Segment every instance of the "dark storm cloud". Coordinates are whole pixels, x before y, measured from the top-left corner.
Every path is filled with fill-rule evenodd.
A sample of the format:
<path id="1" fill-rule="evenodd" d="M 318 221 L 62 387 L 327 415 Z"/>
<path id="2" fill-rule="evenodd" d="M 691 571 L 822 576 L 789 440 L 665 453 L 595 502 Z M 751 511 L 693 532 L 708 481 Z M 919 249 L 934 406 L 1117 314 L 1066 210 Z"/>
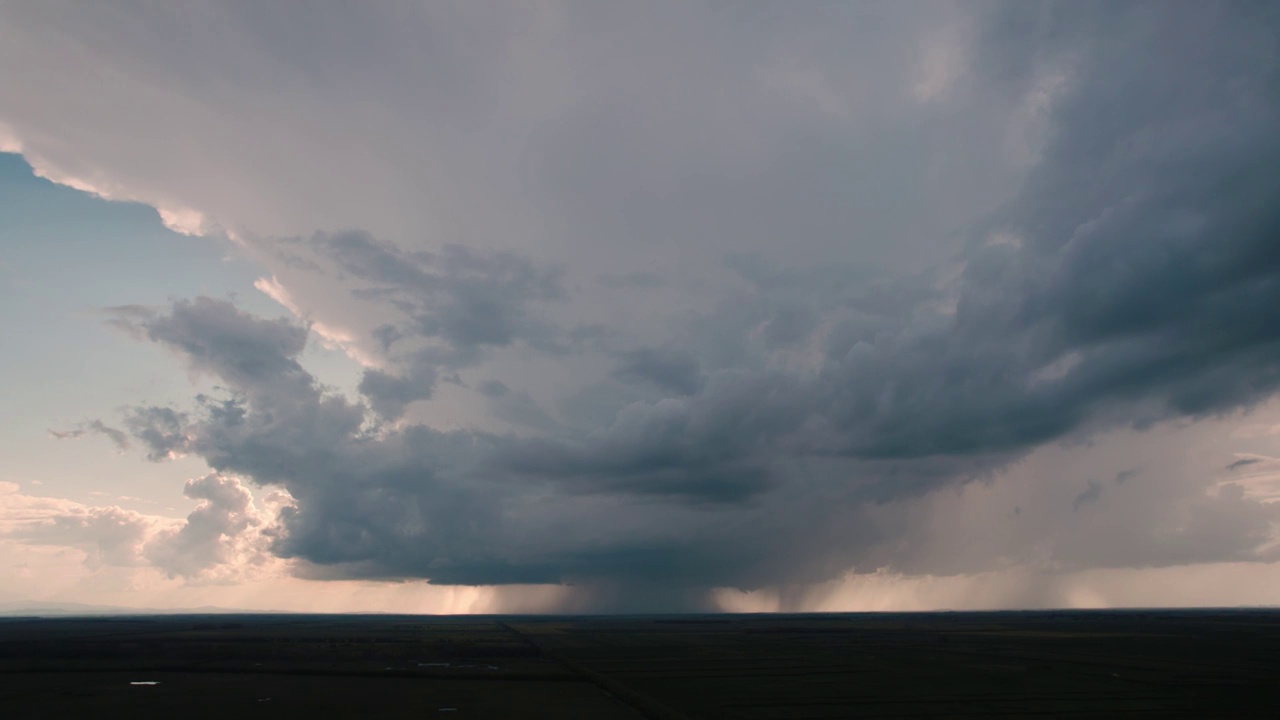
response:
<path id="1" fill-rule="evenodd" d="M 228 303 L 202 297 L 190 301 L 178 301 L 167 315 L 157 316 L 138 323 L 150 339 L 179 351 L 194 369 L 242 387 L 251 387 L 257 392 L 287 394 L 310 384 L 310 377 L 297 362 L 296 357 L 304 348 L 308 334 L 306 329 L 283 320 L 254 320 L 246 322 L 245 316 Z"/>
<path id="2" fill-rule="evenodd" d="M 405 336 L 393 325 L 387 324 L 376 327 L 371 334 L 378 343 L 384 353 L 389 352 L 393 344 Z"/>
<path id="3" fill-rule="evenodd" d="M 733 501 L 760 488 L 761 469 L 714 445 L 734 442 L 695 434 L 683 458 L 645 458 L 646 448 L 616 429 L 623 457 L 612 461 L 608 453 L 470 432 L 443 433 L 418 425 L 370 436 L 362 430 L 363 408 L 324 392 L 305 371 L 296 376 L 289 361 L 298 349 L 290 340 L 298 328 L 251 317 L 226 303 L 204 299 L 176 305 L 171 314 L 158 314 L 144 332 L 180 353 L 194 367 L 214 369 L 234 397 L 221 401 L 205 398 L 198 413 L 187 415 L 165 408 L 137 408 L 130 413 L 127 424 L 156 460 L 186 452 L 198 455 L 218 472 L 239 474 L 288 489 L 298 505 L 284 512 L 275 552 L 363 576 L 448 578 L 496 584 L 562 577 L 591 580 L 617 544 L 619 554 L 637 541 L 622 538 L 605 543 L 586 555 L 573 539 L 587 528 L 571 526 L 565 539 L 533 532 L 564 510 L 551 506 L 548 517 L 525 517 L 533 494 L 559 487 L 557 505 L 583 495 L 693 496 L 696 503 Z M 245 348 L 255 359 L 254 368 L 274 368 L 293 380 L 279 389 L 275 372 L 245 372 L 245 362 L 209 362 Z M 515 394 L 497 383 L 485 383 L 481 391 L 500 401 Z M 608 527 L 610 514 L 584 519 Z M 630 514 L 625 504 L 613 512 Z M 533 460 L 547 458 L 542 468 Z"/>
<path id="4" fill-rule="evenodd" d="M 251 316 L 208 298 L 177 304 L 166 314 L 130 317 L 129 325 L 224 382 L 235 397 L 186 418 L 154 407 L 136 411 L 128 426 L 154 457 L 194 452 L 215 468 L 288 488 L 298 506 L 285 514 L 276 552 L 366 577 L 429 577 L 441 582 L 500 583 L 553 579 L 611 582 L 626 576 L 654 586 L 744 585 L 826 579 L 847 568 L 873 530 L 853 523 L 858 509 L 986 476 L 1045 443 L 1109 428 L 1227 412 L 1269 398 L 1280 384 L 1280 98 L 1276 39 L 1280 18 L 1270 6 L 1182 3 L 1111 5 L 1013 3 L 993 7 L 975 72 L 991 93 L 1035 99 L 1037 77 L 1061 75 L 1039 109 L 1050 128 L 1019 193 L 974 230 L 949 280 L 943 268 L 904 278 L 832 264 L 811 270 L 776 268 L 743 254 L 729 257 L 742 285 L 721 302 L 701 307 L 682 335 L 613 357 L 615 385 L 640 382 L 664 398 L 605 388 L 599 396 L 617 400 L 601 426 L 562 428 L 552 438 L 523 439 L 474 431 L 442 432 L 420 425 L 369 431 L 363 406 L 323 390 L 297 363 L 307 329 Z M 560 275 L 513 254 L 482 255 L 456 247 L 436 254 L 405 251 L 357 232 L 316 238 L 316 247 L 373 298 L 399 309 L 411 320 L 380 333 L 384 350 L 423 340 L 426 367 L 468 368 L 487 350 L 520 344 L 555 355 L 570 345 L 539 308 L 563 297 Z M 1243 556 L 1271 516 L 1232 489 L 1204 506 L 1198 531 L 1177 536 L 1168 550 L 1144 535 L 1129 563 Z M 436 374 L 370 370 L 360 391 L 383 417 L 399 416 L 408 401 L 428 397 Z M 830 198 L 794 201 L 815 213 L 842 193 L 835 167 L 813 171 Z M 519 393 L 494 380 L 477 388 L 487 401 L 514 414 Z M 792 215 L 734 203 L 743 225 Z M 1096 503 L 1105 488 L 1092 480 L 1073 507 Z M 1247 533 L 1230 528 L 1231 512 L 1248 516 Z M 791 173 L 816 155 L 778 160 Z M 1120 474 L 1107 497 L 1135 489 Z M 770 227 L 777 241 L 805 229 Z M 585 163 L 595 150 L 573 147 Z M 530 409 L 521 423 L 542 423 Z"/>
<path id="5" fill-rule="evenodd" d="M 159 461 L 187 453 L 188 442 L 187 429 L 189 423 L 188 415 L 170 408 L 153 406 L 140 406 L 128 410 L 124 419 L 126 429 L 146 448 L 148 460 Z"/>
<path id="6" fill-rule="evenodd" d="M 488 408 L 491 415 L 510 424 L 536 430 L 554 430 L 560 427 L 558 422 L 537 404 L 527 392 L 513 390 L 501 381 L 490 379 L 479 384 L 475 390 L 488 399 Z"/>
<path id="7" fill-rule="evenodd" d="M 676 395 L 690 395 L 696 393 L 702 382 L 700 369 L 697 359 L 688 354 L 677 351 L 651 348 L 645 348 L 621 354 L 619 358 L 619 364 L 614 373 L 615 377 L 626 382 L 647 382 L 668 393 Z"/>
<path id="8" fill-rule="evenodd" d="M 965 255 L 954 320 L 937 329 L 887 339 L 856 356 L 836 360 L 835 387 L 850 454 L 891 457 L 1021 450 L 1121 411 L 1127 422 L 1147 422 L 1168 416 L 1201 416 L 1257 402 L 1271 394 L 1280 380 L 1280 217 L 1275 168 L 1280 166 L 1280 138 L 1268 129 L 1280 122 L 1275 35 L 1275 12 L 1233 14 L 1226 5 L 1202 4 L 1127 6 L 1113 15 L 1085 5 L 1054 5 L 1044 32 L 1081 38 L 1069 87 L 1053 105 L 1053 137 L 1016 200 L 993 217 L 988 228 L 1018 237 L 1018 243 L 991 245 L 981 236 Z M 1018 45 L 992 36 L 998 48 Z"/>
<path id="9" fill-rule="evenodd" d="M 430 398 L 436 379 L 435 372 L 428 370 L 415 377 L 395 376 L 380 370 L 370 369 L 364 371 L 358 390 L 368 401 L 372 410 L 385 419 L 397 419 L 403 415 L 406 408 L 410 403 Z"/>
<path id="10" fill-rule="evenodd" d="M 216 372 L 233 397 L 223 400 L 204 398 L 197 413 L 183 414 L 164 407 L 137 408 L 128 413 L 127 424 L 155 461 L 183 453 L 195 453 L 217 471 L 252 477 L 256 482 L 283 486 L 298 502 L 282 514 L 283 531 L 274 545 L 277 554 L 340 567 L 345 574 L 364 577 L 439 577 L 498 584 L 559 577 L 562 556 L 521 558 L 521 546 L 530 544 L 499 519 L 535 488 L 516 481 L 516 470 L 494 460 L 511 439 L 470 432 L 443 433 L 418 425 L 368 436 L 362 429 L 365 409 L 324 391 L 307 372 L 296 373 L 292 359 L 300 349 L 292 340 L 303 328 L 255 318 L 224 302 L 202 298 L 157 315 L 142 331 L 179 353 L 194 367 Z M 489 383 L 483 390 L 499 399 L 518 394 Z M 225 358 L 242 350 L 255 360 L 251 363 L 230 361 Z"/>
<path id="11" fill-rule="evenodd" d="M 446 344 L 439 360 L 448 364 L 468 364 L 484 347 L 503 347 L 519 340 L 541 347 L 554 343 L 553 330 L 534 311 L 536 304 L 564 298 L 559 271 L 539 268 L 528 260 L 510 253 L 480 254 L 460 245 L 447 246 L 439 253 L 407 252 L 359 232 L 317 237 L 315 243 L 344 271 L 372 284 L 369 291 L 397 303 L 414 319 L 413 328 L 396 328 L 402 334 L 408 332 L 442 340 Z"/>
<path id="12" fill-rule="evenodd" d="M 703 389 L 694 397 L 670 397 L 654 403 L 635 402 L 620 410 L 609 427 L 598 429 L 577 440 L 529 443 L 511 449 L 507 462 L 525 472 L 566 480 L 581 491 L 683 497 L 694 503 L 742 503 L 767 489 L 774 481 L 771 465 L 776 460 L 785 460 L 789 450 L 782 447 L 808 414 L 806 391 L 801 384 L 782 375 L 725 370 L 711 376 Z"/>
<path id="13" fill-rule="evenodd" d="M 338 275 L 350 275 L 360 286 L 351 290 L 353 296 L 397 310 L 403 318 L 402 322 L 381 324 L 370 334 L 388 360 L 388 367 L 366 369 L 358 389 L 379 416 L 392 420 L 400 418 L 410 403 L 430 398 L 441 373 L 476 365 L 485 359 L 486 352 L 519 344 L 556 355 L 592 339 L 587 327 L 565 332 L 544 316 L 543 306 L 564 299 L 559 270 L 540 268 L 528 259 L 509 252 L 483 253 L 452 244 L 435 253 L 407 251 L 358 232 L 319 234 L 306 241 L 292 240 L 289 245 L 333 264 Z"/>
<path id="14" fill-rule="evenodd" d="M 815 454 L 907 463 L 899 481 L 876 483 L 892 496 L 967 477 L 959 461 L 967 456 L 996 466 L 1041 443 L 1117 422 L 1141 427 L 1167 417 L 1198 417 L 1253 404 L 1271 396 L 1280 380 L 1280 158 L 1280 96 L 1277 90 L 1276 11 L 1190 3 L 1127 6 L 1112 13 L 1090 6 L 1056 5 L 1034 19 L 1045 41 L 1023 52 L 1019 33 L 994 24 L 990 36 L 1002 53 L 1021 54 L 1009 67 L 1070 59 L 1070 78 L 1052 106 L 1053 131 L 1021 194 L 991 218 L 964 256 L 953 317 L 925 311 L 942 297 L 920 299 L 864 284 L 839 306 L 823 308 L 836 323 L 866 326 L 852 341 L 833 345 L 816 382 L 774 386 L 757 373 L 727 374 L 687 400 L 626 409 L 610 432 L 594 435 L 589 450 L 547 452 L 528 464 L 549 475 L 641 479 L 634 487 L 664 488 L 673 468 L 700 478 L 732 477 L 745 484 L 707 483 L 710 488 L 758 488 L 784 457 Z M 738 259 L 741 274 L 766 290 L 788 285 L 783 277 Z M 929 476 L 912 465 L 925 458 L 954 459 L 953 471 Z M 888 312 L 900 322 L 866 325 L 875 312 Z M 1025 12 L 1014 4 L 995 13 L 997 19 Z M 988 243 L 995 231 L 1017 238 L 1015 242 Z M 1087 489 L 1078 504 L 1096 499 L 1103 487 Z M 733 312 L 706 321 L 733 321 Z M 682 478 L 673 487 L 696 487 Z"/>

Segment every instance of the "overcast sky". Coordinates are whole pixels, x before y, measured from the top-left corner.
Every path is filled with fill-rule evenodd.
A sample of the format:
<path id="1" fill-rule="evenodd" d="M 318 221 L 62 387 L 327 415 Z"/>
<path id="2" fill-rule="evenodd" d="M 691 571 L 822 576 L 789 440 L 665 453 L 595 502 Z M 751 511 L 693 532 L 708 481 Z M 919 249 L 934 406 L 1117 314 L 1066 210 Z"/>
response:
<path id="1" fill-rule="evenodd" d="M 0 605 L 66 601 L 154 608 L 211 605 L 251 609 L 465 611 L 797 610 L 1278 604 L 1280 599 L 1280 193 L 1280 5 L 1262 2 L 1102 2 L 582 3 L 0 2 L 0 315 L 8 336 L 0 362 Z"/>

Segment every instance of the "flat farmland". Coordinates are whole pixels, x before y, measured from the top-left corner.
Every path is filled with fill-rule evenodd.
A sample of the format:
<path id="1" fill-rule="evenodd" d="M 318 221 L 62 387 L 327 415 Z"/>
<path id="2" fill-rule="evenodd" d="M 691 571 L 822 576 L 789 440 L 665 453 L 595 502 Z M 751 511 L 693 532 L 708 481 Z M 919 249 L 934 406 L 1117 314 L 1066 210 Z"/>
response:
<path id="1" fill-rule="evenodd" d="M 0 709 L 12 718 L 75 717 L 102 713 L 149 717 L 281 717 L 314 713 L 325 717 L 682 718 L 1096 717 L 1280 717 L 1280 613 L 1268 610 L 1204 610 L 791 615 L 726 615 L 595 617 L 495 617 L 244 615 L 12 618 L 0 621 Z"/>

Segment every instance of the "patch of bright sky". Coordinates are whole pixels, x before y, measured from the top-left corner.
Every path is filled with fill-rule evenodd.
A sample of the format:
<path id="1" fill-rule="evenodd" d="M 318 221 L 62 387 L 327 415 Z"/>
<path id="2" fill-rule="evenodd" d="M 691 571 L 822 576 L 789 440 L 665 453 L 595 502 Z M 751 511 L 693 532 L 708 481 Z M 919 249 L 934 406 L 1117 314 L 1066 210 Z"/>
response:
<path id="1" fill-rule="evenodd" d="M 270 318 L 287 314 L 253 287 L 260 271 L 224 239 L 184 236 L 165 229 L 154 207 L 133 203 L 112 202 L 36 177 L 20 155 L 0 152 L 0 319 L 7 334 L 0 360 L 0 454 L 0 481 L 18 482 L 27 493 L 58 496 L 92 504 L 116 504 L 155 514 L 183 514 L 192 503 L 181 495 L 183 480 L 206 472 L 202 462 L 190 459 L 158 465 L 146 462 L 136 453 L 119 454 L 105 437 L 93 435 L 74 441 L 55 440 L 48 429 L 71 429 L 84 420 L 99 418 L 108 424 L 117 423 L 120 407 L 141 403 L 186 407 L 195 393 L 212 389 L 205 381 L 195 385 L 174 357 L 151 343 L 140 342 L 104 324 L 103 308 L 118 305 L 161 305 L 199 295 L 234 299 L 241 308 Z M 329 384 L 350 391 L 359 371 L 344 355 L 311 342 L 302 360 L 306 366 Z M 124 495 L 143 500 L 119 500 Z"/>

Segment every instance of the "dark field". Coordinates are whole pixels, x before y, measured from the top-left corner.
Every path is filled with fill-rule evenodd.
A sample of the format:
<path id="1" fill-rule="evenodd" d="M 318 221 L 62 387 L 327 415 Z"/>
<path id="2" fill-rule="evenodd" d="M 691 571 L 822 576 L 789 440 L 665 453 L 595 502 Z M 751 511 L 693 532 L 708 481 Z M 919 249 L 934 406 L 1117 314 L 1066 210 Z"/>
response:
<path id="1" fill-rule="evenodd" d="M 0 620 L 0 717 L 164 717 L 735 718 L 1016 717 L 1280 717 L 1280 611 L 1129 611 L 748 616 L 577 617 L 572 618 L 258 615 L 160 616 Z"/>

